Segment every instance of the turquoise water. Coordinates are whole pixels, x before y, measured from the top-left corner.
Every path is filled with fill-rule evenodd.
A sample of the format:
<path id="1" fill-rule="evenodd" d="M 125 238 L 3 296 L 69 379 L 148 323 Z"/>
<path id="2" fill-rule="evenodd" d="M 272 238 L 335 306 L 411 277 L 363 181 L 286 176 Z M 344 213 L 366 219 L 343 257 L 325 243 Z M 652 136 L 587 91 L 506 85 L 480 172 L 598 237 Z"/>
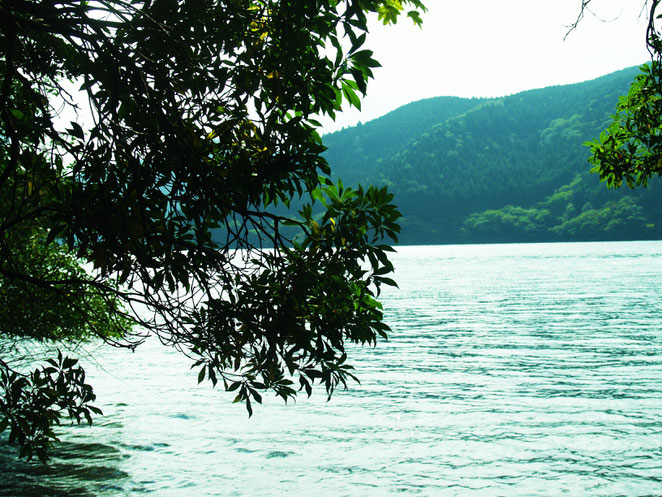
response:
<path id="1" fill-rule="evenodd" d="M 231 404 L 232 396 L 197 383 L 185 359 L 150 342 L 135 353 L 103 349 L 93 351 L 98 363 L 84 360 L 106 415 L 91 427 L 67 428 L 52 466 L 18 463 L 6 450 L 0 453 L 0 495 L 104 496 L 152 494 L 159 496 L 379 496 L 391 494 L 469 496 L 564 495 L 629 496 L 662 495 L 662 242 L 401 247 L 395 259 L 400 290 L 383 295 L 392 334 L 390 342 L 351 352 L 361 383 L 327 401 L 322 392 L 289 405 L 269 398 L 250 420 L 241 406 Z"/>

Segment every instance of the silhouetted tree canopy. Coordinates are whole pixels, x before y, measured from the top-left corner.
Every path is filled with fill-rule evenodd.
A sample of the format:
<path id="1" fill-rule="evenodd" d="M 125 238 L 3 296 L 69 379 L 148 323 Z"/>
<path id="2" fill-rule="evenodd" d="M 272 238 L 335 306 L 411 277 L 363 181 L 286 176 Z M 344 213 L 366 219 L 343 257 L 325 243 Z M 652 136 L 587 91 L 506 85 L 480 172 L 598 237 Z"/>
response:
<path id="1" fill-rule="evenodd" d="M 136 347 L 150 334 L 191 357 L 200 375 L 234 392 L 250 411 L 265 389 L 287 400 L 319 381 L 329 395 L 353 376 L 344 351 L 345 342 L 370 343 L 387 332 L 377 298 L 381 284 L 395 284 L 386 276 L 393 268 L 387 257 L 389 240 L 396 240 L 398 214 L 386 189 L 348 189 L 319 175 L 330 173 L 316 129 L 318 116 L 336 114 L 343 101 L 358 107 L 377 63 L 365 48 L 368 15 L 374 13 L 385 23 L 394 23 L 403 12 L 419 25 L 420 0 L 219 0 L 57 1 L 3 0 L 0 4 L 0 232 L 0 433 L 8 428 L 10 440 L 20 444 L 23 456 L 45 459 L 55 435 L 52 429 L 66 414 L 74 420 L 92 419 L 94 395 L 75 359 L 60 355 L 35 370 L 13 352 L 12 344 L 28 339 L 62 344 L 97 337 L 121 346 Z M 294 199 L 300 212 L 288 208 Z"/>

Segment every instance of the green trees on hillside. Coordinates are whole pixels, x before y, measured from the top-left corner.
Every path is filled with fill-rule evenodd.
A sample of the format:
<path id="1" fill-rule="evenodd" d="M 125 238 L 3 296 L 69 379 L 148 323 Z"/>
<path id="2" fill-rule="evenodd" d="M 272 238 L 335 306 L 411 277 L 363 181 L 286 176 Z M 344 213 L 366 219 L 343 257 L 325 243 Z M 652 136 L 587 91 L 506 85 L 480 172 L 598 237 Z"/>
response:
<path id="1" fill-rule="evenodd" d="M 344 342 L 372 343 L 387 331 L 376 296 L 392 268 L 385 243 L 396 239 L 398 213 L 385 189 L 347 189 L 318 175 L 329 172 L 315 120 L 318 115 L 335 115 L 343 100 L 357 106 L 377 63 L 365 45 L 368 15 L 374 13 L 385 23 L 394 23 L 402 13 L 420 25 L 421 1 L 243 0 L 58 1 L 14 0 L 0 4 L 0 346 L 0 430 L 22 446 L 22 455 L 46 458 L 62 413 L 77 421 L 90 418 L 94 396 L 75 360 L 61 355 L 40 367 L 20 361 L 11 345 L 26 339 L 64 344 L 95 337 L 134 348 L 150 334 L 190 356 L 203 378 L 232 391 L 250 409 L 267 389 L 286 400 L 319 381 L 329 395 L 353 376 L 344 351 Z M 301 197 L 299 216 L 274 209 Z M 323 213 L 314 217 L 311 202 L 323 204 Z"/>
<path id="2" fill-rule="evenodd" d="M 658 185 L 632 192 L 608 190 L 589 174 L 587 162 L 590 152 L 583 144 L 587 137 L 594 136 L 604 128 L 613 110 L 613 104 L 628 87 L 639 69 L 630 68 L 585 83 L 534 90 L 497 99 L 481 100 L 442 98 L 423 101 L 425 110 L 412 104 L 361 127 L 344 130 L 328 137 L 329 150 L 327 154 L 335 171 L 342 172 L 351 168 L 364 174 L 367 181 L 389 185 L 403 213 L 401 240 L 405 243 L 517 242 L 647 238 L 662 237 L 662 210 L 656 198 Z M 413 137 L 410 125 L 401 125 L 401 142 L 387 138 L 397 134 L 398 123 L 412 123 L 420 112 L 420 127 Z M 610 223 L 609 215 L 615 220 L 631 219 L 631 226 L 618 222 Z M 386 140 L 392 147 L 371 146 Z"/>
<path id="3" fill-rule="evenodd" d="M 389 158 L 432 126 L 463 113 L 474 107 L 484 99 L 466 99 L 458 97 L 439 97 L 413 102 L 380 118 L 356 127 L 349 128 L 324 136 L 323 140 L 328 149 L 324 155 L 333 166 L 333 173 L 351 182 L 360 182 L 377 177 L 381 160 Z"/>
<path id="4" fill-rule="evenodd" d="M 516 206 L 509 205 L 499 209 L 491 209 L 471 214 L 464 220 L 463 233 L 467 240 L 474 240 L 491 239 L 494 243 L 533 239 L 542 240 L 546 239 L 545 233 L 550 214 L 548 210 L 535 208 L 527 209 Z"/>
<path id="5" fill-rule="evenodd" d="M 616 232 L 622 237 L 630 235 L 631 238 L 641 237 L 641 232 L 651 231 L 654 226 L 648 222 L 643 209 L 631 196 L 625 196 L 616 201 L 608 202 L 599 209 L 595 209 L 589 204 L 585 204 L 581 211 L 569 216 L 559 224 L 551 228 L 552 232 L 561 238 L 565 237 L 583 240 L 608 240 L 613 238 Z"/>
<path id="6" fill-rule="evenodd" d="M 565 185 L 530 208 L 508 205 L 498 209 L 490 209 L 473 213 L 464 219 L 462 227 L 463 241 L 481 242 L 488 240 L 495 242 L 591 241 L 654 238 L 661 235 L 659 209 L 652 208 L 649 201 L 655 194 L 637 198 L 633 195 L 622 195 L 615 198 L 610 195 L 600 195 L 590 177 L 578 175 L 571 183 Z"/>

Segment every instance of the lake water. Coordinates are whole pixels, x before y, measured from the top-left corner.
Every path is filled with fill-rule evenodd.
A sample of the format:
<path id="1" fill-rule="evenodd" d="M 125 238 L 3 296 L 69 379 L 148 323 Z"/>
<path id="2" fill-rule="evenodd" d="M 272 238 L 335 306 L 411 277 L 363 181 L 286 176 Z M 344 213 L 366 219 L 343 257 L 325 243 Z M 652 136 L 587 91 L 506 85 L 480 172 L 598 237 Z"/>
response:
<path id="1" fill-rule="evenodd" d="M 134 353 L 104 349 L 94 352 L 99 364 L 84 360 L 105 415 L 92 426 L 66 429 L 52 465 L 17 463 L 11 454 L 0 452 L 0 496 L 107 496 L 151 494 L 157 496 L 381 496 L 385 495 L 530 496 L 568 495 L 627 496 L 662 495 L 662 242 L 401 247 L 395 261 L 400 289 L 383 295 L 388 321 L 393 330 L 390 342 L 350 352 L 362 383 L 336 395 L 327 404 L 323 391 L 290 405 L 268 398 L 249 420 L 243 406 L 231 404 L 232 395 L 200 385 L 185 359 L 151 342 Z"/>

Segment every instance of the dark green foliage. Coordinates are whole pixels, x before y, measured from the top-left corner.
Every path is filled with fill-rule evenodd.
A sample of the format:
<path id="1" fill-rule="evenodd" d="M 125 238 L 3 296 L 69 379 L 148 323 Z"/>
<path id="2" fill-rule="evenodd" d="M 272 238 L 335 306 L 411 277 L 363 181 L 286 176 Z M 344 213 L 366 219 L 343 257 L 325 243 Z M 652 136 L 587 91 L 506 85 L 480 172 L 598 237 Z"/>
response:
<path id="1" fill-rule="evenodd" d="M 324 143 L 329 149 L 323 154 L 333 167 L 333 174 L 344 178 L 346 182 L 369 181 L 379 174 L 379 166 L 383 160 L 396 153 L 410 141 L 436 124 L 461 114 L 476 106 L 483 99 L 464 99 L 456 97 L 443 97 L 422 100 L 408 104 L 380 118 L 356 127 L 344 129 L 324 136 Z M 358 163 L 362 167 L 356 167 Z"/>
<path id="2" fill-rule="evenodd" d="M 652 57 L 651 63 L 640 67 L 640 72 L 631 85 L 628 93 L 620 98 L 614 114 L 608 126 L 596 140 L 585 143 L 591 147 L 590 161 L 596 166 L 591 171 L 599 173 L 601 180 L 611 187 L 620 187 L 624 181 L 631 189 L 636 185 L 647 186 L 650 178 L 662 175 L 662 36 L 658 27 L 660 16 L 656 11 L 660 0 L 652 0 L 649 7 L 647 33 L 647 44 Z"/>
<path id="3" fill-rule="evenodd" d="M 462 232 L 464 241 L 482 242 L 486 239 L 496 242 L 527 241 L 549 241 L 570 240 L 595 241 L 633 239 L 657 239 L 662 237 L 662 215 L 655 199 L 657 189 L 636 196 L 630 195 L 613 195 L 596 185 L 590 176 L 578 176 L 571 183 L 560 188 L 553 194 L 528 209 L 509 205 L 500 209 L 484 211 L 470 215 L 464 221 Z"/>
<path id="4" fill-rule="evenodd" d="M 399 213 L 390 203 L 392 196 L 384 189 L 352 190 L 327 182 L 325 187 L 313 193 L 326 207 L 322 217 L 314 220 L 311 204 L 305 205 L 300 213 L 304 221 L 296 224 L 305 234 L 291 246 L 246 260 L 249 276 L 231 289 L 228 284 L 221 298 L 215 299 L 198 312 L 193 312 L 190 319 L 192 352 L 200 357 L 193 367 L 200 366 L 199 381 L 208 376 L 215 385 L 221 379 L 228 390 L 238 390 L 236 401 L 246 401 L 248 410 L 252 413 L 251 400 L 261 401 L 260 390 L 272 389 L 285 400 L 296 394 L 291 377 L 296 377 L 300 386 L 310 395 L 315 379 L 323 384 L 329 397 L 339 384 L 344 387 L 348 378 L 355 378 L 347 364 L 344 343 L 374 344 L 377 336 L 385 337 L 389 327 L 382 322 L 381 304 L 376 300 L 381 285 L 396 285 L 386 275 L 394 269 L 385 254 L 393 249 L 378 243 L 384 239 L 397 239 Z"/>
<path id="5" fill-rule="evenodd" d="M 535 238 L 544 239 L 544 234 L 548 227 L 550 214 L 548 210 L 535 208 L 527 209 L 508 205 L 501 209 L 495 210 L 488 210 L 470 215 L 465 219 L 463 228 L 466 239 L 489 239 L 494 243 L 507 242 L 518 239 Z"/>
<path id="6" fill-rule="evenodd" d="M 0 433 L 9 430 L 9 443 L 15 442 L 21 446 L 20 456 L 29 459 L 36 455 L 43 463 L 48 460 L 49 450 L 58 439 L 53 428 L 60 424 L 64 413 L 73 422 L 79 423 L 84 420 L 92 424 L 92 414 L 101 414 L 101 410 L 89 404 L 97 398 L 90 385 L 85 382 L 85 372 L 75 359 L 64 356 L 59 351 L 56 359 L 48 359 L 45 366 L 39 367 L 24 375 L 12 370 L 10 365 L 0 359 L 0 384 L 3 394 L 0 404 Z"/>
<path id="7" fill-rule="evenodd" d="M 587 162 L 589 154 L 583 142 L 606 125 L 614 103 L 637 72 L 631 68 L 586 83 L 534 90 L 497 99 L 479 100 L 440 98 L 410 104 L 372 122 L 323 137 L 330 149 L 327 154 L 335 171 L 342 171 L 351 167 L 363 173 L 362 179 L 388 185 L 395 194 L 404 217 L 401 241 L 407 243 L 505 242 L 651 238 L 662 235 L 662 210 L 654 200 L 655 184 L 648 192 L 637 192 L 625 199 L 625 193 L 607 191 L 589 173 Z M 359 167 L 349 159 L 353 157 L 364 158 Z M 616 219 L 632 219 L 630 227 Z M 421 113 L 418 126 L 411 125 Z"/>
<path id="8" fill-rule="evenodd" d="M 620 187 L 624 181 L 631 189 L 636 185 L 647 186 L 649 179 L 662 174 L 662 98 L 662 68 L 659 61 L 655 60 L 650 64 L 640 66 L 641 73 L 637 75 L 627 94 L 620 97 L 613 120 L 597 139 L 586 143 L 591 149 L 590 162 L 596 166 L 591 171 L 599 174 L 601 179 L 611 187 Z"/>
<path id="9" fill-rule="evenodd" d="M 642 207 L 638 205 L 632 197 L 624 197 L 617 201 L 607 202 L 601 209 L 592 209 L 589 204 L 579 214 L 570 216 L 560 224 L 552 228 L 553 232 L 563 238 L 577 238 L 585 240 L 602 240 L 614 238 L 620 238 L 624 235 L 634 239 L 642 236 L 648 238 L 646 230 L 653 232 L 654 225 L 648 224 Z M 660 234 L 659 229 L 653 233 Z"/>
<path id="10" fill-rule="evenodd" d="M 82 341 L 94 336 L 110 339 L 122 337 L 125 330 L 130 329 L 132 321 L 126 314 L 118 294 L 119 288 L 110 280 L 106 280 L 105 285 L 89 285 L 88 276 L 78 260 L 56 242 L 46 244 L 42 230 L 27 230 L 19 233 L 13 231 L 6 234 L 5 241 L 15 248 L 15 252 L 5 268 L 6 277 L 0 278 L 0 320 L 3 336 L 10 339 L 25 338 L 38 341 Z"/>
<path id="11" fill-rule="evenodd" d="M 73 0 L 56 3 L 14 0 L 0 6 L 0 339 L 74 341 L 97 337 L 134 348 L 149 334 L 193 357 L 201 375 L 236 392 L 249 408 L 269 388 L 286 400 L 294 396 L 293 379 L 308 393 L 315 379 L 329 392 L 352 376 L 344 350 L 344 341 L 370 343 L 387 331 L 376 296 L 392 268 L 386 256 L 398 230 L 398 214 L 385 190 L 335 187 L 319 173 L 329 174 L 315 118 L 336 113 L 344 100 L 357 108 L 377 62 L 365 48 L 368 14 L 376 14 L 385 23 L 393 23 L 407 7 L 410 20 L 419 25 L 420 0 L 353 0 L 178 0 L 90 2 Z M 20 428 L 31 435 L 14 437 L 26 454 L 44 457 L 56 415 L 32 418 L 32 393 L 42 387 L 28 366 L 14 367 L 3 361 L 4 389 L 0 420 L 29 419 L 39 428 Z M 76 375 L 63 376 L 83 405 L 91 398 Z M 60 406 L 68 391 L 55 390 L 52 406 Z M 313 218 L 311 199 L 326 200 Z M 303 207 L 299 216 L 289 208 L 292 200 Z"/>

